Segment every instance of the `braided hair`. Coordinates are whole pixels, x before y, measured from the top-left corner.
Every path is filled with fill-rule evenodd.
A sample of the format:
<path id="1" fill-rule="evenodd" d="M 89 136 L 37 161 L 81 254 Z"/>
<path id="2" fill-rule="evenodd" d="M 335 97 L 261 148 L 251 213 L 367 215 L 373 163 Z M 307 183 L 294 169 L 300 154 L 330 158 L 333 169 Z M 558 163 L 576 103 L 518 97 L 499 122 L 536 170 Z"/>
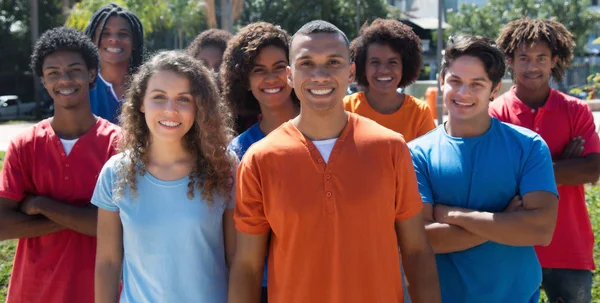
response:
<path id="1" fill-rule="evenodd" d="M 104 6 L 97 10 L 93 15 L 84 32 L 92 41 L 98 28 L 101 29 L 97 32 L 101 33 L 104 29 L 109 18 L 113 16 L 117 16 L 126 20 L 132 29 L 133 39 L 133 47 L 129 69 L 129 74 L 134 73 L 143 62 L 144 52 L 144 40 L 143 27 L 139 18 L 132 12 L 114 3 L 109 4 Z M 98 38 L 97 45 L 100 46 L 101 34 Z"/>

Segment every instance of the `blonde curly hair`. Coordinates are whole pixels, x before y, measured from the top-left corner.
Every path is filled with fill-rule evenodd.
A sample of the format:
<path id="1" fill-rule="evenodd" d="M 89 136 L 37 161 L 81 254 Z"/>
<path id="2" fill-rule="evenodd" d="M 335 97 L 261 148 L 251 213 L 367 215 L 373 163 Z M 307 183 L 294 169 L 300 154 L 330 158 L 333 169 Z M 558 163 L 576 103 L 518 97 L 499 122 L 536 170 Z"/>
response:
<path id="1" fill-rule="evenodd" d="M 233 184 L 233 171 L 236 160 L 234 155 L 227 151 L 227 146 L 233 137 L 231 110 L 219 95 L 218 90 L 209 70 L 191 56 L 179 51 L 164 51 L 157 54 L 140 67 L 129 86 L 119 119 L 123 134 L 118 148 L 129 160 L 123 165 L 117 168 L 116 196 L 122 195 L 127 187 L 132 195 L 136 196 L 137 184 L 137 177 L 146 174 L 146 166 L 149 162 L 148 155 L 150 140 L 150 132 L 143 114 L 140 109 L 144 99 L 149 79 L 158 71 L 167 70 L 186 76 L 191 82 L 191 93 L 196 103 L 196 117 L 193 125 L 183 138 L 185 147 L 195 158 L 195 164 L 189 176 L 187 197 L 192 200 L 196 188 L 202 189 L 202 198 L 213 204 L 213 193 L 231 199 L 231 191 Z"/>

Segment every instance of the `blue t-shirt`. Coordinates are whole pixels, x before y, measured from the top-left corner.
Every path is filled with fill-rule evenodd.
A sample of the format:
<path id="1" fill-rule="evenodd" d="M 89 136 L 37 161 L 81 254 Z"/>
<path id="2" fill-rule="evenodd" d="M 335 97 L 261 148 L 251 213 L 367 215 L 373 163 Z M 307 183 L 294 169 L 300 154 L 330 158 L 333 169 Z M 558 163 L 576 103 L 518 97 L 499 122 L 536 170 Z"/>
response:
<path id="1" fill-rule="evenodd" d="M 228 280 L 228 271 L 225 258 L 223 222 L 224 210 L 234 208 L 234 200 L 215 195 L 213 206 L 201 198 L 201 190 L 196 189 L 194 199 L 187 199 L 189 177 L 174 181 L 161 181 L 147 172 L 142 176 L 137 177 L 137 197 L 132 197 L 127 188 L 121 197 L 115 197 L 114 192 L 118 177 L 116 173 L 118 166 L 128 162 L 121 153 L 112 157 L 104 166 L 99 176 L 91 202 L 100 208 L 119 213 L 123 228 L 123 287 L 119 302 L 227 302 Z"/>
<path id="2" fill-rule="evenodd" d="M 240 161 L 243 156 L 250 146 L 256 142 L 257 142 L 265 137 L 265 134 L 261 131 L 259 127 L 259 123 L 256 123 L 237 137 L 233 139 L 229 145 L 229 149 L 235 152 L 235 153 Z M 263 281 L 262 286 L 267 288 L 267 270 L 268 256 L 265 263 Z"/>
<path id="3" fill-rule="evenodd" d="M 483 135 L 471 138 L 458 138 L 449 136 L 442 125 L 423 136 L 409 143 L 421 196 L 425 203 L 442 203 L 447 205 L 489 212 L 501 212 L 515 195 L 522 195 L 534 191 L 546 191 L 557 194 L 551 157 L 548 147 L 541 137 L 530 130 L 501 122 L 493 117 L 490 129 Z M 489 241 L 465 251 L 435 255 L 437 264 L 443 302 L 450 303 L 538 302 L 539 293 L 538 289 L 542 279 L 540 263 L 532 246 L 511 246 Z"/>
<path id="4" fill-rule="evenodd" d="M 121 102 L 116 98 L 111 85 L 107 83 L 101 77 L 98 72 L 94 86 L 94 87 L 90 92 L 90 102 L 92 113 L 118 125 L 118 115 L 120 114 Z"/>

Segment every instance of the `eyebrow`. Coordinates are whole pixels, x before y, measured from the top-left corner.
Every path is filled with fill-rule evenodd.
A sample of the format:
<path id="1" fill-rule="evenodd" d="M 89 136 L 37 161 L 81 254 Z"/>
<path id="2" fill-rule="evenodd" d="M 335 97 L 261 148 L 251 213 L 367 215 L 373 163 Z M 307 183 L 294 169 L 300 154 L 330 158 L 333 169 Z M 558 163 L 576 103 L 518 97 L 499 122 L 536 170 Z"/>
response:
<path id="1" fill-rule="evenodd" d="M 69 64 L 68 67 L 71 67 L 79 65 L 84 65 L 83 63 L 79 62 L 76 62 Z M 57 69 L 60 67 L 56 66 L 48 66 L 44 67 L 44 69 Z"/>
<path id="2" fill-rule="evenodd" d="M 159 89 L 154 89 L 149 92 L 152 93 L 156 92 L 166 94 L 166 91 Z M 191 95 L 191 92 L 180 92 L 182 93 L 178 93 L 177 95 Z"/>
<path id="3" fill-rule="evenodd" d="M 328 58 L 339 58 L 343 59 L 345 58 L 341 55 L 337 54 L 327 55 Z M 299 60 L 310 59 L 313 57 L 309 55 L 305 55 L 295 59 L 298 61 Z"/>
<path id="4" fill-rule="evenodd" d="M 286 64 L 288 63 L 284 60 L 279 60 L 281 61 L 278 61 L 272 64 L 272 65 L 276 65 L 282 63 Z M 260 64 L 254 64 L 253 67 L 266 67 L 266 65 Z"/>
<path id="5" fill-rule="evenodd" d="M 482 77 L 479 77 L 471 79 L 473 81 L 485 81 L 483 82 L 489 81 L 486 78 Z M 451 73 L 450 76 L 451 77 L 452 77 L 456 78 L 461 79 L 460 77 L 456 75 Z"/>

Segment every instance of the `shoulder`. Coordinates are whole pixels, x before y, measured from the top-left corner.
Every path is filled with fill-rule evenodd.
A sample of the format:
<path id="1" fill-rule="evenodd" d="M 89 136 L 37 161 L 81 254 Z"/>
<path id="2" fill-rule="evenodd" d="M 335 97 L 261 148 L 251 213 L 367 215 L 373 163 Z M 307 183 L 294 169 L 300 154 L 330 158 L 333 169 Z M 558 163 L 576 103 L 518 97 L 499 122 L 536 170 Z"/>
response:
<path id="1" fill-rule="evenodd" d="M 590 110 L 589 106 L 587 102 L 575 97 L 554 89 L 552 89 L 552 92 L 551 97 L 556 99 L 562 106 L 565 106 L 570 109 L 581 110 Z"/>
<path id="2" fill-rule="evenodd" d="M 411 153 L 420 152 L 424 151 L 429 149 L 438 143 L 441 135 L 443 134 L 443 125 L 440 125 L 435 128 L 429 132 L 424 135 L 413 140 L 408 143 L 408 146 L 411 151 Z"/>
<path id="3" fill-rule="evenodd" d="M 305 147 L 300 138 L 302 136 L 289 121 L 284 123 L 276 129 L 272 131 L 269 135 L 260 140 L 250 144 L 243 157 L 255 160 L 266 160 L 272 157 L 280 156 L 284 156 L 290 152 L 296 150 L 301 149 Z"/>
<path id="4" fill-rule="evenodd" d="M 500 136 L 506 143 L 515 146 L 520 146 L 523 150 L 527 150 L 536 145 L 541 145 L 546 146 L 545 142 L 540 135 L 533 131 L 529 129 L 516 125 L 508 123 L 503 122 L 493 118 L 496 121 L 497 125 L 494 136 L 496 137 Z M 496 138 L 499 140 L 501 138 Z"/>
<path id="5" fill-rule="evenodd" d="M 19 149 L 31 147 L 37 142 L 45 143 L 49 142 L 47 140 L 53 133 L 49 121 L 49 119 L 45 119 L 21 131 L 15 136 L 11 140 L 11 146 L 14 148 L 19 148 Z"/>
<path id="6" fill-rule="evenodd" d="M 347 111 L 354 112 L 359 105 L 360 105 L 363 100 L 367 100 L 366 99 L 364 92 L 358 92 L 353 94 L 345 96 L 343 100 L 344 106 L 344 107 Z"/>

